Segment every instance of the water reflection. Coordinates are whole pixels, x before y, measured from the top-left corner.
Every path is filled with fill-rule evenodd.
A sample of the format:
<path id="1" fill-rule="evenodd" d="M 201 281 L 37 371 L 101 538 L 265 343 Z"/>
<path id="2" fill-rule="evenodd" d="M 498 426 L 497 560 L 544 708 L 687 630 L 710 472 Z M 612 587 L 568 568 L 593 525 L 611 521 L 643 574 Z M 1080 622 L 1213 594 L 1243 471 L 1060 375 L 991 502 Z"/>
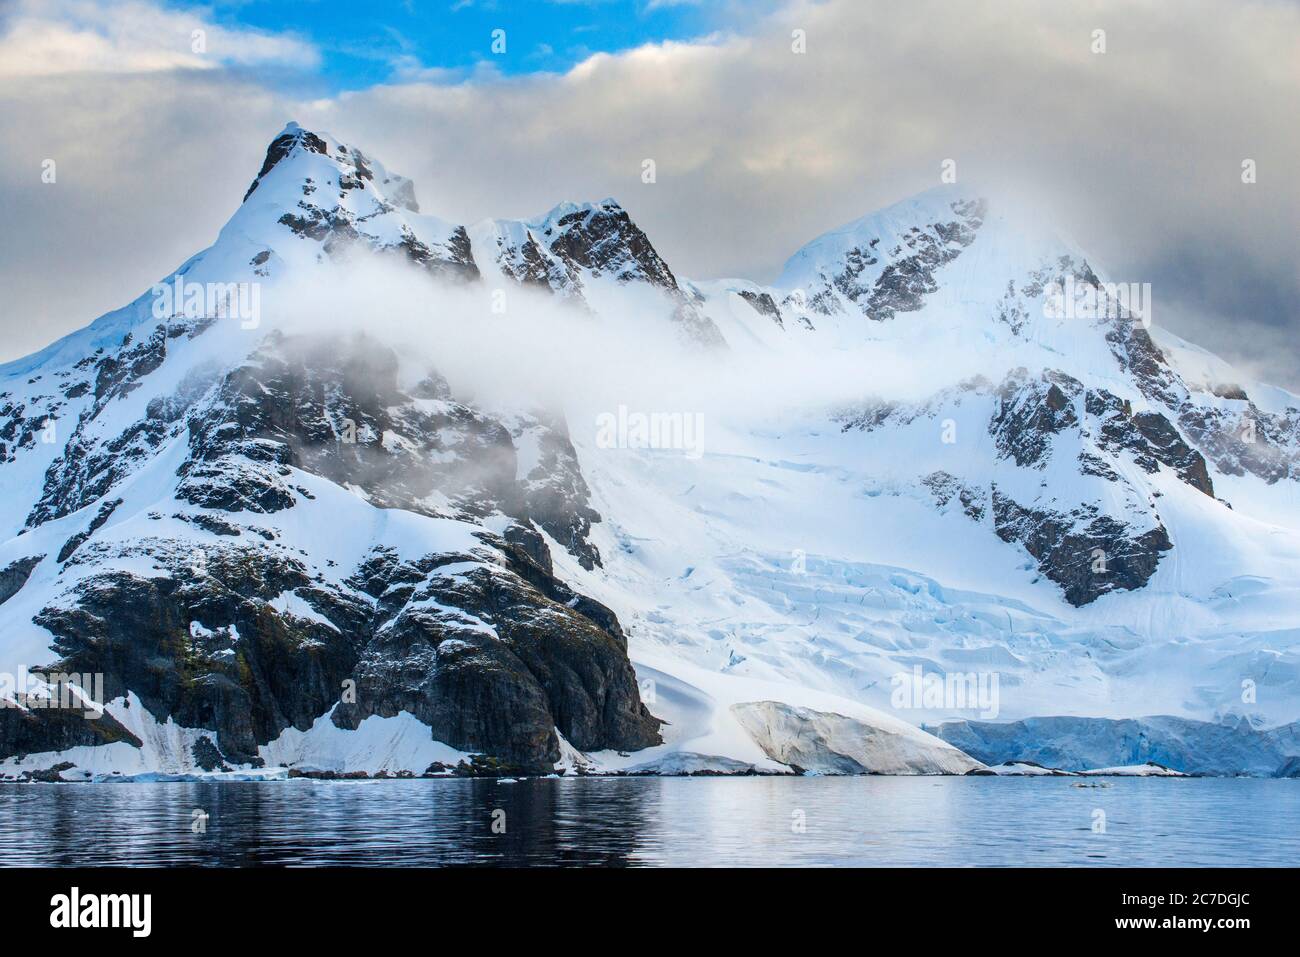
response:
<path id="1" fill-rule="evenodd" d="M 297 865 L 559 865 L 564 866 L 701 865 L 1146 865 L 1300 865 L 1300 782 L 1263 780 L 1114 780 L 1110 788 L 1073 788 L 1069 779 L 917 778 L 860 778 L 613 779 L 481 780 L 80 785 L 0 785 L 0 864 L 53 866 L 194 864 L 216 866 Z M 194 811 L 207 813 L 206 831 L 194 833 Z M 1105 831 L 1096 830 L 1097 811 L 1104 813 Z"/>

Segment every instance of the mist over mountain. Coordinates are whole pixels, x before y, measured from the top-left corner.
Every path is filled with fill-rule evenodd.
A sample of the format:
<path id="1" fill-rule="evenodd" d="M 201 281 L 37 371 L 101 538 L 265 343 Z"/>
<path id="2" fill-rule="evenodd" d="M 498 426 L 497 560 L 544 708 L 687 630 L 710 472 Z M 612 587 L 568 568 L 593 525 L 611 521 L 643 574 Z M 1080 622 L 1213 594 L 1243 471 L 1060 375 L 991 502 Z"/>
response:
<path id="1" fill-rule="evenodd" d="M 1187 772 L 1272 774 L 1295 764 L 1300 604 L 1300 400 L 1163 331 L 1159 302 L 1093 264 L 1065 227 L 996 192 L 944 185 L 848 223 L 796 249 L 774 284 L 680 276 L 616 199 L 562 203 L 529 220 L 446 221 L 422 206 L 418 186 L 359 147 L 291 122 L 274 140 L 220 236 L 135 300 L 32 355 L 0 367 L 1 672 L 37 678 L 0 691 L 0 773 L 6 776 L 652 773 L 960 773 L 1052 752 L 1076 770 L 1165 759 Z M 90 720 L 47 703 L 69 694 L 103 715 Z M 1016 721 L 1014 737 L 983 725 Z"/>

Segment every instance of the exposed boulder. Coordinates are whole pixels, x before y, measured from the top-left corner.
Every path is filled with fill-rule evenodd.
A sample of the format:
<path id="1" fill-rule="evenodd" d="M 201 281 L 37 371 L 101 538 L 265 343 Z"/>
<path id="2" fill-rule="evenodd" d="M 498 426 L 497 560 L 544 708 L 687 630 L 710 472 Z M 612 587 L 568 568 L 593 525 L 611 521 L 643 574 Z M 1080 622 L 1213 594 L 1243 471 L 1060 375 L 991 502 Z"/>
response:
<path id="1" fill-rule="evenodd" d="M 732 712 L 767 756 L 773 760 L 808 771 L 833 774 L 964 774 L 980 764 L 954 747 L 949 747 L 930 735 L 909 727 L 893 730 L 841 715 L 773 701 L 759 701 L 732 705 Z"/>

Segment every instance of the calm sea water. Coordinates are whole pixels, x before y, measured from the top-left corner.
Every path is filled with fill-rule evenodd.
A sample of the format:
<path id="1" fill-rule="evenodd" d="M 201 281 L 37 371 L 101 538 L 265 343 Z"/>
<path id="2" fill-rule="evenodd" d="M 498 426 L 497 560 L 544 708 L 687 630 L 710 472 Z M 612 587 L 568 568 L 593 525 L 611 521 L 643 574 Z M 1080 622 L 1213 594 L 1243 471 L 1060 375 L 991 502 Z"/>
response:
<path id="1" fill-rule="evenodd" d="M 625 865 L 732 866 L 883 865 L 1300 866 L 1300 781 L 1233 779 L 1110 779 L 1110 787 L 1075 787 L 1070 779 L 856 777 L 852 778 L 602 778 L 523 780 L 513 783 L 479 780 L 323 782 L 0 785 L 0 865 L 79 866 L 112 865 Z M 207 815 L 205 833 L 194 833 L 195 810 Z"/>

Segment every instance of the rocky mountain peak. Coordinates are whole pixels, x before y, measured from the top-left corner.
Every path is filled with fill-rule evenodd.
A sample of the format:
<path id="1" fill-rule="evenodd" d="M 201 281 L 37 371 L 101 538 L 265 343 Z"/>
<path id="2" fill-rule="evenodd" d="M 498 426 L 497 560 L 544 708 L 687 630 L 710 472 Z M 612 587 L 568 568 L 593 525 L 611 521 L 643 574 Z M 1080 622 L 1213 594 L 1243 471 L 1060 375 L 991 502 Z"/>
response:
<path id="1" fill-rule="evenodd" d="M 262 167 L 246 192 L 243 201 L 247 201 L 265 176 L 278 165 L 299 150 L 307 150 L 320 155 L 328 155 L 327 143 L 319 135 L 303 129 L 295 121 L 290 121 L 282 132 L 269 144 Z"/>
<path id="2" fill-rule="evenodd" d="M 570 409 L 535 409 L 533 395 L 492 402 L 453 390 L 442 352 L 416 356 L 387 341 L 362 307 L 354 330 L 324 332 L 154 312 L 151 294 L 0 373 L 0 469 L 8 494 L 0 506 L 0 598 L 6 629 L 0 672 L 21 663 L 105 674 L 112 721 L 97 728 L 0 709 L 0 764 L 81 746 L 113 748 L 147 769 L 271 765 L 348 770 L 354 731 L 387 726 L 391 742 L 415 728 L 421 741 L 401 767 L 412 773 L 547 772 L 579 760 L 662 767 L 755 765 L 689 749 L 696 710 L 779 760 L 796 762 L 781 736 L 834 736 L 817 712 L 794 706 L 837 693 L 834 718 L 910 735 L 904 720 L 872 714 L 867 702 L 905 655 L 961 668 L 990 660 L 1021 688 L 1075 689 L 1089 707 L 1157 654 L 1198 655 L 1184 685 L 1188 711 L 1219 702 L 1263 661 L 1283 708 L 1295 699 L 1297 665 L 1270 638 L 1293 625 L 1297 541 L 1290 481 L 1300 478 L 1300 401 L 1224 370 L 1185 379 L 1186 344 L 1165 348 L 1137 313 L 1063 317 L 1046 308 L 1055 283 L 1102 284 L 1081 251 L 1025 230 L 997 205 L 961 188 L 934 190 L 827 233 L 794 254 L 778 284 L 683 282 L 618 202 L 563 203 L 537 219 L 453 224 L 419 212 L 412 185 L 360 150 L 292 123 L 274 138 L 243 203 L 215 243 L 167 277 L 199 285 L 331 274 L 342 254 L 401 256 L 434 279 L 486 290 L 525 285 L 573 302 L 595 319 L 656 311 L 694 341 L 767 351 L 793 370 L 765 384 L 802 404 L 795 365 L 811 357 L 819 374 L 846 348 L 859 374 L 848 387 L 887 392 L 839 414 L 813 402 L 782 419 L 730 402 L 700 463 L 667 449 L 603 448 Z M 664 695 L 641 703 L 636 646 L 665 668 Z M 925 386 L 889 393 L 889 363 L 914 358 Z M 169 719 L 178 728 L 164 757 L 135 755 Z M 772 679 L 772 701 L 727 689 L 731 677 Z M 671 723 L 670 744 L 650 759 L 634 752 L 660 746 L 660 717 Z M 785 549 L 798 547 L 799 569 L 786 572 Z"/>
<path id="3" fill-rule="evenodd" d="M 973 243 L 989 209 L 987 200 L 967 190 L 945 185 L 846 224 L 811 241 L 791 256 L 775 286 L 788 290 L 799 290 L 809 309 L 825 316 L 840 313 L 861 314 L 872 320 L 890 319 L 898 313 L 919 311 L 928 295 L 938 290 L 936 269 L 954 260 Z"/>
<path id="4" fill-rule="evenodd" d="M 292 167 L 296 158 L 314 155 L 330 161 L 336 166 L 341 189 L 371 189 L 380 192 L 386 200 L 401 209 L 416 213 L 420 212 L 412 180 L 388 172 L 381 164 L 363 154 L 360 149 L 337 141 L 327 133 L 308 130 L 291 120 L 268 146 L 263 165 L 244 196 L 246 203 L 272 170 L 282 166 Z M 302 178 L 311 178 L 305 172 Z"/>
<path id="5" fill-rule="evenodd" d="M 675 292 L 678 288 L 676 277 L 646 236 L 616 200 L 607 198 L 597 203 L 563 203 L 528 225 L 552 253 L 597 277 L 607 275 L 621 283 L 643 281 Z"/>

